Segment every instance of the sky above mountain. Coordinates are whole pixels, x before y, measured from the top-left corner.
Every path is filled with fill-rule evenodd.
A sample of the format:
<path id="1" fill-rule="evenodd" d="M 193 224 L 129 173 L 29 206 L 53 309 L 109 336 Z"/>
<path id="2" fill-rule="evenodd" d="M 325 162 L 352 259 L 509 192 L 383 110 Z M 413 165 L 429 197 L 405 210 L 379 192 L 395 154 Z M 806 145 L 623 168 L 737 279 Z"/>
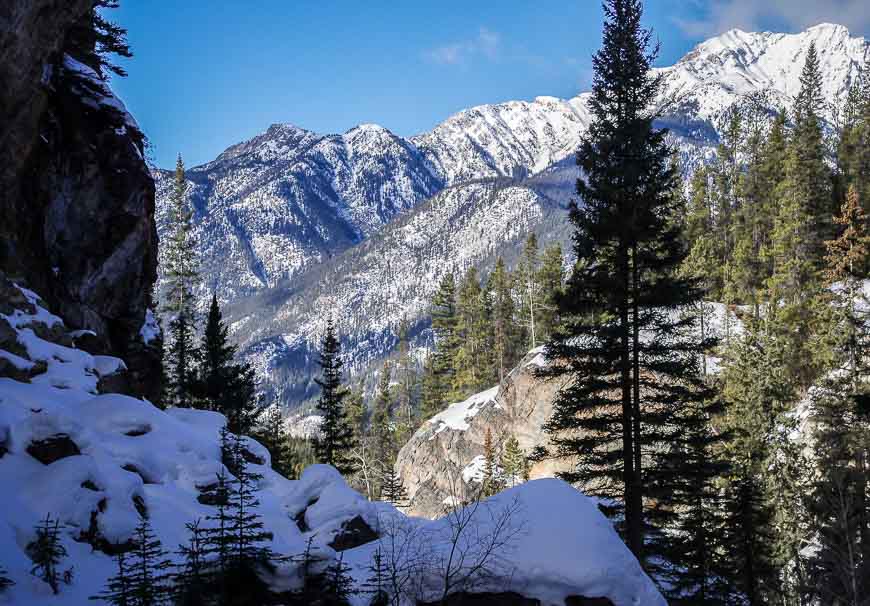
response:
<path id="1" fill-rule="evenodd" d="M 208 161 L 230 145 L 264 130 L 270 123 L 287 122 L 322 133 L 340 133 L 362 122 L 376 122 L 405 137 L 428 130 L 456 111 L 478 104 L 548 95 L 566 98 L 590 87 L 591 57 L 600 43 L 601 9 L 597 0 L 534 3 L 517 0 L 503 0 L 494 11 L 492 3 L 446 0 L 435 3 L 293 2 L 261 0 L 254 4 L 222 0 L 188 0 L 176 3 L 125 2 L 108 16 L 127 28 L 135 57 L 124 64 L 131 75 L 112 83 L 151 139 L 151 159 L 160 167 L 172 166 L 176 154 L 181 152 L 190 166 Z M 864 0 L 767 0 L 647 0 L 646 22 L 662 42 L 659 65 L 670 65 L 704 39 L 736 26 L 748 30 L 797 31 L 821 21 L 844 23 L 856 35 L 866 35 L 870 29 L 870 10 Z"/>

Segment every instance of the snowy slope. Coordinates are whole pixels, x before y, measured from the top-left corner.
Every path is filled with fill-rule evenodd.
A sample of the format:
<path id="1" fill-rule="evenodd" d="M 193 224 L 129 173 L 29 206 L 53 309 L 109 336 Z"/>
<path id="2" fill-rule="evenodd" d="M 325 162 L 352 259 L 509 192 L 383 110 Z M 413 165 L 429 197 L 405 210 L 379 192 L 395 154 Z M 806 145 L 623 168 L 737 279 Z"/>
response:
<path id="1" fill-rule="evenodd" d="M 0 518 L 0 564 L 16 584 L 0 594 L 0 603 L 18 606 L 80 605 L 99 592 L 116 565 L 106 552 L 126 546 L 141 515 L 146 513 L 162 545 L 172 552 L 187 539 L 184 524 L 215 513 L 214 508 L 197 499 L 222 468 L 218 434 L 226 419 L 215 413 L 186 409 L 159 410 L 146 401 L 100 391 L 100 379 L 124 369 L 123 361 L 106 356 L 93 356 L 72 346 L 70 333 L 32 292 L 21 289 L 28 303 L 0 317 L 5 332 L 3 357 L 29 376 L 17 380 L 0 375 L 0 482 L 5 492 Z M 494 521 L 509 511 L 510 539 L 482 574 L 455 590 L 512 591 L 560 606 L 568 595 L 608 598 L 615 606 L 664 605 L 663 599 L 592 500 L 560 481 L 533 482 L 435 521 L 406 517 L 388 504 L 370 502 L 348 487 L 333 467 L 311 465 L 297 481 L 289 481 L 270 470 L 268 452 L 254 440 L 243 439 L 251 467 L 262 476 L 255 493 L 274 550 L 283 555 L 301 555 L 309 538 L 313 538 L 313 552 L 333 562 L 339 556 L 337 538 L 346 537 L 345 524 L 357 519 L 378 537 L 348 543 L 341 556 L 358 585 L 365 580 L 372 553 L 395 554 L 393 547 L 401 540 L 404 550 L 396 556 L 418 565 L 402 605 L 437 598 L 451 551 L 456 515 L 472 520 L 460 544 L 467 554 L 476 551 L 479 539 L 491 535 Z M 59 569 L 72 571 L 71 581 L 61 583 L 58 595 L 32 574 L 26 546 L 35 538 L 34 526 L 48 514 L 62 523 L 61 542 L 68 552 Z M 268 582 L 278 591 L 300 586 L 300 562 L 281 562 Z M 354 596 L 354 604 L 367 604 L 367 595 Z M 464 572 L 454 561 L 452 570 L 461 577 Z"/>
<path id="2" fill-rule="evenodd" d="M 390 224 L 377 235 L 325 263 L 310 268 L 285 285 L 270 290 L 239 305 L 227 307 L 246 358 L 254 362 L 265 391 L 278 393 L 286 403 L 298 403 L 318 391 L 311 379 L 315 374 L 316 352 L 325 324 L 327 310 L 332 311 L 345 347 L 345 364 L 352 380 L 395 347 L 401 321 L 408 319 L 417 345 L 426 345 L 428 336 L 419 320 L 427 314 L 432 296 L 444 274 L 452 270 L 458 278 L 472 265 L 485 275 L 500 255 L 511 265 L 527 234 L 536 231 L 544 244 L 557 241 L 567 246 L 568 224 L 565 219 L 564 200 L 555 200 L 539 192 L 532 182 L 488 181 L 450 187 Z"/>

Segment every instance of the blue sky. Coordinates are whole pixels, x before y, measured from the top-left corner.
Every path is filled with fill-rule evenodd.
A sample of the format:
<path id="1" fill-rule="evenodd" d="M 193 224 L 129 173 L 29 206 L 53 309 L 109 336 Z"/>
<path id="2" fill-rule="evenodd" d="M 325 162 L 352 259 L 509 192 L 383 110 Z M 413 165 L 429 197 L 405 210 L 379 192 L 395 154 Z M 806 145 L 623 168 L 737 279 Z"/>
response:
<path id="1" fill-rule="evenodd" d="M 190 0 L 171 2 L 127 1 L 107 16 L 128 28 L 134 59 L 124 63 L 130 75 L 112 84 L 151 140 L 151 159 L 160 166 L 169 168 L 180 151 L 190 167 L 211 160 L 226 147 L 261 132 L 272 123 L 287 122 L 322 133 L 340 133 L 361 122 L 376 122 L 405 137 L 427 130 L 451 114 L 472 105 L 549 95 L 568 98 L 589 87 L 591 56 L 600 42 L 601 10 L 598 0 L 537 0 L 405 2 L 314 0 Z M 845 23 L 855 35 L 867 35 L 870 11 L 861 0 L 647 0 L 646 23 L 654 29 L 662 44 L 661 64 L 671 64 L 699 41 L 732 27 L 794 31 L 824 20 Z"/>

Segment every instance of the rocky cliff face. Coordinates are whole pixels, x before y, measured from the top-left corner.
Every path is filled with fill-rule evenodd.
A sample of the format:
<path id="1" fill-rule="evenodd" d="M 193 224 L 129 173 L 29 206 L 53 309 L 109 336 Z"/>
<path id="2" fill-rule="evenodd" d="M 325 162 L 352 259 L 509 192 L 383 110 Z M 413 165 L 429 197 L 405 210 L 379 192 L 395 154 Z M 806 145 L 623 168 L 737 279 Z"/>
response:
<path id="1" fill-rule="evenodd" d="M 88 21 L 92 4 L 89 0 L 9 0 L 0 10 L 0 108 L 0 271 L 42 293 L 53 310 L 75 328 L 94 332 L 79 343 L 96 353 L 112 353 L 126 357 L 131 368 L 129 392 L 155 397 L 158 386 L 157 343 L 146 344 L 141 336 L 156 274 L 157 237 L 154 219 L 154 183 L 143 157 L 144 136 L 103 80 L 68 55 L 70 31 Z"/>
<path id="2" fill-rule="evenodd" d="M 545 380 L 535 375 L 545 362 L 541 349 L 531 351 L 510 374 L 501 385 L 475 395 L 463 402 L 455 403 L 425 423 L 399 452 L 396 467 L 408 494 L 408 514 L 435 518 L 455 503 L 469 500 L 479 489 L 483 466 L 485 437 L 490 431 L 499 457 L 501 446 L 510 435 L 514 435 L 527 456 L 536 447 L 549 441 L 542 428 L 552 415 L 554 397 L 563 384 L 558 380 Z M 548 460 L 532 464 L 530 479 L 550 477 L 570 465 L 570 461 Z"/>

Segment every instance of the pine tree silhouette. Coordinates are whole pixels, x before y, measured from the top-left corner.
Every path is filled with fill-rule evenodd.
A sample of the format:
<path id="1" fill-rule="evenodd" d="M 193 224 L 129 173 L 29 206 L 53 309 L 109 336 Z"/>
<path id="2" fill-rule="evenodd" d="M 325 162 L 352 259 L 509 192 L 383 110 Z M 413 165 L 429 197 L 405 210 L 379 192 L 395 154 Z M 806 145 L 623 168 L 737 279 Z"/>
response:
<path id="1" fill-rule="evenodd" d="M 115 556 L 117 567 L 117 573 L 108 579 L 102 592 L 89 598 L 91 600 L 103 601 L 114 606 L 134 606 L 133 583 L 132 572 L 125 552 L 121 552 Z"/>
<path id="2" fill-rule="evenodd" d="M 177 554 L 182 557 L 182 562 L 177 565 L 174 581 L 174 603 L 178 606 L 203 606 L 209 603 L 209 599 L 214 588 L 214 563 L 207 560 L 206 556 L 207 548 L 207 541 L 205 529 L 200 526 L 200 520 L 185 524 L 188 531 L 188 544 L 180 545 Z"/>
<path id="3" fill-rule="evenodd" d="M 164 603 L 169 596 L 171 589 L 168 570 L 172 565 L 161 543 L 154 533 L 147 516 L 142 516 L 135 532 L 135 550 L 131 553 L 130 570 L 132 581 L 131 595 L 136 606 L 156 606 Z"/>
<path id="4" fill-rule="evenodd" d="M 395 471 L 394 464 L 388 463 L 385 468 L 382 480 L 381 495 L 381 500 L 390 503 L 396 507 L 403 507 L 407 505 L 407 494 L 400 477 Z"/>
<path id="5" fill-rule="evenodd" d="M 29 544 L 27 550 L 33 563 L 31 573 L 46 582 L 56 595 L 59 591 L 59 584 L 61 577 L 58 568 L 61 562 L 68 554 L 61 541 L 60 534 L 60 520 L 53 520 L 48 513 L 45 519 L 36 527 L 36 539 Z"/>
<path id="6" fill-rule="evenodd" d="M 372 555 L 368 568 L 369 575 L 360 588 L 361 593 L 369 594 L 372 596 L 368 606 L 388 606 L 390 598 L 388 588 L 389 571 L 379 545 Z"/>

